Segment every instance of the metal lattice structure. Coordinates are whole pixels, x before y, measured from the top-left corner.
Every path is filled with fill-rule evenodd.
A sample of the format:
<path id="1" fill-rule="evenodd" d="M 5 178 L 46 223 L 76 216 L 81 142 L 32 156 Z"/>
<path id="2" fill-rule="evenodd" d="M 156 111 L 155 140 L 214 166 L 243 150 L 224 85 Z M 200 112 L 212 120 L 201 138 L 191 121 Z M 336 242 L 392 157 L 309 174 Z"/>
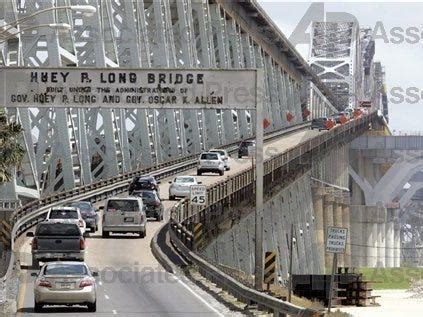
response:
<path id="1" fill-rule="evenodd" d="M 18 24 L 9 33 L 22 31 L 27 25 L 37 25 L 56 22 L 68 23 L 72 29 L 64 34 L 48 28 L 38 28 L 31 31 L 24 31 L 1 44 L 0 59 L 2 66 L 57 67 L 187 68 L 263 68 L 265 73 L 265 117 L 270 123 L 266 133 L 302 121 L 300 94 L 304 74 L 291 64 L 293 53 L 290 47 L 284 51 L 282 58 L 264 43 L 260 32 L 252 34 L 246 25 L 225 11 L 225 3 L 196 0 L 25 0 L 7 0 L 0 3 L 0 24 L 4 25 L 35 14 L 22 24 Z M 6 108 L 9 118 L 20 120 L 25 130 L 23 138 L 27 153 L 21 168 L 17 171 L 16 182 L 4 186 L 2 197 L 14 200 L 17 196 L 34 198 L 51 193 L 72 188 L 142 167 L 149 166 L 174 158 L 196 153 L 206 149 L 252 136 L 253 115 L 247 111 L 111 109 L 97 109 L 53 108 L 32 108 L 20 109 Z M 80 12 L 62 8 L 71 5 L 92 5 L 98 10 L 90 18 Z M 257 10 L 254 1 L 232 5 L 246 6 L 243 10 Z M 35 13 L 51 7 L 58 8 L 39 14 Z M 263 18 L 260 10 L 253 18 Z M 291 120 L 286 120 L 289 112 Z"/>
<path id="2" fill-rule="evenodd" d="M 336 97 L 338 102 L 343 108 L 350 107 L 355 107 L 362 94 L 362 69 L 360 39 L 360 35 L 359 28 L 356 22 L 313 22 L 310 55 L 309 62 L 311 67 L 320 78 L 332 91 Z"/>

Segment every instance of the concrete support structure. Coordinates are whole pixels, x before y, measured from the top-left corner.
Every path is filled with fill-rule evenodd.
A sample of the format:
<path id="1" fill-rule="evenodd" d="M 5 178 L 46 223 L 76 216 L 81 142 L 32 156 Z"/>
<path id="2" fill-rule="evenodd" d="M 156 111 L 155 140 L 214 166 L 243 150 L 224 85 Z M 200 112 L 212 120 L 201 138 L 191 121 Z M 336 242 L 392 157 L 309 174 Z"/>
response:
<path id="1" fill-rule="evenodd" d="M 394 223 L 394 267 L 400 267 L 401 265 L 401 228 L 400 223 L 396 220 Z"/>
<path id="2" fill-rule="evenodd" d="M 344 193 L 343 197 L 342 208 L 342 227 L 347 228 L 348 230 L 347 241 L 345 253 L 343 257 L 344 265 L 344 267 L 351 267 L 351 237 L 350 216 L 350 200 L 349 193 Z"/>
<path id="3" fill-rule="evenodd" d="M 387 221 L 385 225 L 385 241 L 386 245 L 385 254 L 385 266 L 388 267 L 394 267 L 395 263 L 395 247 L 394 243 L 395 235 L 394 237 L 395 223 L 395 209 L 388 208 L 387 213 Z"/>
<path id="4" fill-rule="evenodd" d="M 335 199 L 333 194 L 329 193 L 326 193 L 324 197 L 324 210 L 323 214 L 324 228 L 324 232 L 325 242 L 327 238 L 327 228 L 334 225 L 334 203 Z M 325 272 L 330 269 L 333 255 L 325 252 Z"/>
<path id="5" fill-rule="evenodd" d="M 318 261 L 320 267 L 324 267 L 325 261 L 325 240 L 324 219 L 324 215 L 323 217 L 324 212 L 323 199 L 325 191 L 324 187 L 315 184 L 312 188 L 313 199 L 314 219 L 316 238 Z"/>
<path id="6" fill-rule="evenodd" d="M 334 208 L 333 212 L 334 218 L 334 226 L 337 227 L 343 227 L 343 222 L 342 207 L 343 201 L 342 192 L 340 191 L 336 191 L 335 195 L 334 204 Z M 339 254 L 337 259 L 339 268 L 340 267 L 344 267 L 344 258 L 343 254 Z"/>

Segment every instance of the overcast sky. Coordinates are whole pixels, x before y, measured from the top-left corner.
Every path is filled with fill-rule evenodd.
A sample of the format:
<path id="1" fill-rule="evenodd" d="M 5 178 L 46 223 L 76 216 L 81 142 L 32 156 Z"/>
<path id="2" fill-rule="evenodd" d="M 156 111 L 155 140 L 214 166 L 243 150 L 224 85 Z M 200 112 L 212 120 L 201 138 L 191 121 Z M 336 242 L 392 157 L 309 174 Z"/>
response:
<path id="1" fill-rule="evenodd" d="M 389 102 L 389 108 L 390 126 L 392 130 L 401 131 L 423 131 L 423 18 L 423 3 L 383 2 L 372 3 L 360 2 L 327 2 L 324 6 L 325 12 L 345 12 L 354 15 L 358 21 L 361 28 L 366 27 L 377 28 L 377 35 L 382 37 L 384 30 L 388 39 L 388 44 L 382 38 L 376 39 L 376 47 L 375 60 L 380 61 L 385 68 L 388 97 L 397 103 Z M 258 1 L 288 38 L 291 34 L 310 6 L 310 2 L 286 2 L 271 0 Z M 306 60 L 308 59 L 309 45 L 297 45 L 297 48 Z M 397 94 L 402 90 L 402 102 L 400 96 L 393 94 L 392 89 L 396 89 Z M 410 88 L 408 97 L 409 103 L 404 99 L 408 96 L 405 91 Z M 389 32 L 397 32 L 397 36 L 393 37 Z M 404 40 L 410 41 L 416 43 L 408 43 Z M 393 43 L 397 40 L 401 43 Z M 392 29 L 396 27 L 402 29 Z"/>

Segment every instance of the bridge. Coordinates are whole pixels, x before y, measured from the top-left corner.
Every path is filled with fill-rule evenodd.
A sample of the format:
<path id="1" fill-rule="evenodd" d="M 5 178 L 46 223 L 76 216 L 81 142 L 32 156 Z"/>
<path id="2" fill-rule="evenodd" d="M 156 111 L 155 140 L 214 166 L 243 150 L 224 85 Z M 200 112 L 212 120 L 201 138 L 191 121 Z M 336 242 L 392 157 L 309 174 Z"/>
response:
<path id="1" fill-rule="evenodd" d="M 350 229 L 346 252 L 339 260 L 339 266 L 400 266 L 401 231 L 399 219 L 400 209 L 394 198 L 373 202 L 360 200 L 367 183 L 354 165 L 356 152 L 369 149 L 371 134 L 387 133 L 387 107 L 383 68 L 379 62 L 373 61 L 374 41 L 355 23 L 312 23 L 314 33 L 309 65 L 255 1 L 152 0 L 148 1 L 87 0 L 57 1 L 27 0 L 1 2 L 2 39 L 1 62 L 3 67 L 55 68 L 138 69 L 262 69 L 264 76 L 264 181 L 263 250 L 277 252 L 276 274 L 283 280 L 287 278 L 289 262 L 293 262 L 293 274 L 318 274 L 330 267 L 332 256 L 324 253 L 326 228 L 333 225 Z M 30 250 L 30 242 L 24 234 L 42 220 L 49 208 L 77 200 L 88 200 L 101 207 L 107 197 L 126 194 L 129 183 L 134 176 L 149 174 L 161 180 L 160 189 L 165 208 L 164 222 L 148 222 L 146 239 L 102 238 L 98 232 L 87 238 L 88 251 L 86 262 L 101 271 L 98 299 L 98 313 L 131 315 L 172 313 L 223 314 L 229 310 L 199 290 L 179 272 L 176 263 L 184 267 L 194 264 L 204 276 L 229 293 L 249 304 L 256 303 L 261 310 L 294 315 L 312 315 L 316 313 L 254 289 L 249 281 L 256 273 L 253 199 L 255 176 L 250 159 L 231 159 L 231 169 L 222 176 L 198 176 L 207 187 L 207 207 L 192 207 L 186 199 L 175 202 L 167 200 L 168 181 L 177 175 L 194 175 L 198 156 L 204 150 L 220 146 L 235 154 L 239 141 L 254 137 L 255 115 L 253 110 L 170 109 L 71 107 L 55 104 L 50 107 L 14 107 L 5 103 L 8 118 L 20 122 L 24 129 L 22 141 L 27 152 L 21 165 L 14 173 L 14 181 L 0 186 L 1 236 L 6 254 L 11 255 L 4 283 L 20 280 L 18 297 L 7 291 L 8 299 L 20 313 L 32 312 L 33 303 Z M 365 99 L 373 103 L 368 113 L 326 131 L 310 130 L 310 120 L 358 106 L 358 101 Z M 290 259 L 290 225 L 294 228 L 296 250 Z M 368 232 L 369 240 L 365 243 L 362 232 Z M 364 165 L 368 174 L 375 167 Z M 60 22 L 65 32 L 55 29 Z M 386 140 L 384 149 L 393 150 Z M 50 309 L 58 315 L 66 311 Z M 120 278 L 108 278 L 117 272 Z M 342 48 L 330 46 L 331 41 Z"/>

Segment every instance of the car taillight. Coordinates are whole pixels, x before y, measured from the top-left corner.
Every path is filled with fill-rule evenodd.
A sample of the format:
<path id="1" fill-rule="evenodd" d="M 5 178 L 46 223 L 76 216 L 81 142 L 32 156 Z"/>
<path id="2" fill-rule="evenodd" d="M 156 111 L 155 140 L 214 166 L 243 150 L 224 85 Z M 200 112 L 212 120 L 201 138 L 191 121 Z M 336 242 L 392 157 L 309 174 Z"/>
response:
<path id="1" fill-rule="evenodd" d="M 38 282 L 38 286 L 43 287 L 51 288 L 52 287 L 50 282 L 49 282 L 46 280 L 41 280 Z"/>
<path id="2" fill-rule="evenodd" d="M 79 227 L 84 227 L 84 223 L 82 219 L 81 218 L 78 222 Z"/>
<path id="3" fill-rule="evenodd" d="M 144 222 L 144 217 L 141 213 L 140 220 L 141 223 Z"/>
<path id="4" fill-rule="evenodd" d="M 80 250 L 84 250 L 85 248 L 85 239 L 81 237 L 79 243 L 80 241 L 79 246 L 80 244 Z"/>
<path id="5" fill-rule="evenodd" d="M 159 207 L 161 205 L 160 201 L 157 201 L 153 204 L 157 207 Z"/>
<path id="6" fill-rule="evenodd" d="M 105 221 L 105 214 L 103 212 L 102 219 L 103 224 Z"/>
<path id="7" fill-rule="evenodd" d="M 89 280 L 82 280 L 79 285 L 79 288 L 83 288 L 88 286 L 92 286 L 94 285 L 93 281 Z"/>
<path id="8" fill-rule="evenodd" d="M 32 250 L 37 250 L 38 248 L 38 241 L 37 237 L 34 237 L 32 241 L 32 242 L 31 246 Z"/>

